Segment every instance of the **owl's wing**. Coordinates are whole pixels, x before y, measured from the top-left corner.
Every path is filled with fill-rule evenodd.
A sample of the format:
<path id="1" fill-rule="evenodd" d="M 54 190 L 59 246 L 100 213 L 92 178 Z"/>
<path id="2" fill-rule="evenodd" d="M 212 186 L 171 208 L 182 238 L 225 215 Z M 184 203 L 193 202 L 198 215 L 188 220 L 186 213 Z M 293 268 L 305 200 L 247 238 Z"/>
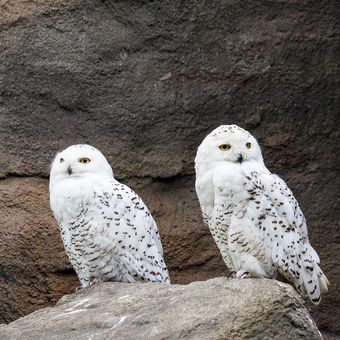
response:
<path id="1" fill-rule="evenodd" d="M 264 187 L 264 190 L 268 196 L 271 202 L 274 206 L 278 215 L 284 219 L 288 225 L 291 225 L 295 230 L 303 239 L 308 241 L 308 237 L 307 226 L 305 218 L 300 208 L 298 203 L 293 194 L 284 181 L 278 176 L 274 174 L 262 174 L 259 178 Z"/>
<path id="2" fill-rule="evenodd" d="M 168 281 L 168 272 L 163 257 L 163 251 L 158 231 L 157 226 L 147 207 L 138 195 L 131 189 L 125 185 L 114 180 L 109 183 L 110 187 L 102 186 L 96 187 L 95 193 L 96 206 L 100 208 L 100 212 L 102 219 L 101 225 L 103 229 L 100 233 L 104 243 L 108 242 L 117 241 L 121 253 L 127 254 L 128 260 L 134 262 L 134 268 L 142 269 L 145 275 L 152 276 L 152 280 L 162 278 L 162 281 Z"/>
<path id="3" fill-rule="evenodd" d="M 146 233 L 150 235 L 156 246 L 160 254 L 163 255 L 163 249 L 158 229 L 155 221 L 146 205 L 139 196 L 139 195 L 130 188 L 122 184 L 119 184 L 122 191 L 124 191 L 125 195 L 122 203 L 127 204 L 132 203 L 132 211 L 134 216 L 136 225 L 139 225 L 144 227 Z"/>
<path id="4" fill-rule="evenodd" d="M 265 215 L 262 228 L 263 236 L 268 243 L 269 237 L 272 244 L 272 261 L 281 274 L 294 283 L 297 288 L 304 296 L 306 292 L 314 303 L 319 303 L 321 292 L 326 291 L 329 283 L 319 266 L 319 257 L 310 244 L 308 238 L 306 221 L 297 201 L 284 181 L 276 175 L 272 174 L 254 174 L 255 184 L 256 188 L 262 191 L 262 211 Z"/>

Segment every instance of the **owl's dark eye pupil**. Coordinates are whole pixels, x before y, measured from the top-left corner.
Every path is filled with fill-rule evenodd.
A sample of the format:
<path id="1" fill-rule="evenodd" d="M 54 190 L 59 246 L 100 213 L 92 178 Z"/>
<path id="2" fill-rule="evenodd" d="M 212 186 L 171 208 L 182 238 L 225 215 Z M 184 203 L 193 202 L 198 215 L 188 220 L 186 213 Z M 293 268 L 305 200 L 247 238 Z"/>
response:
<path id="1" fill-rule="evenodd" d="M 246 142 L 246 146 L 249 150 L 251 147 L 251 143 L 249 141 L 247 144 Z"/>
<path id="2" fill-rule="evenodd" d="M 62 158 L 60 158 L 60 163 L 63 163 L 64 161 L 64 159 Z"/>

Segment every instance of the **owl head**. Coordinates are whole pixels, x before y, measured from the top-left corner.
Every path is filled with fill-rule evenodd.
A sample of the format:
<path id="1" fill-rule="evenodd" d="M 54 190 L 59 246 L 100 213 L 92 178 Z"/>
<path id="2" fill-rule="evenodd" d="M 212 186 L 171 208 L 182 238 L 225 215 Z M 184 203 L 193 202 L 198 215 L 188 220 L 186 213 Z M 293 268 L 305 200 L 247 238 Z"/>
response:
<path id="1" fill-rule="evenodd" d="M 198 164 L 204 166 L 205 170 L 211 169 L 218 165 L 226 162 L 238 164 L 244 164 L 253 161 L 263 164 L 263 160 L 260 148 L 255 138 L 247 131 L 236 125 L 221 125 L 205 137 L 198 149 L 195 161 L 197 169 Z"/>
<path id="2" fill-rule="evenodd" d="M 113 173 L 111 167 L 101 152 L 97 149 L 89 145 L 83 144 L 73 145 L 60 152 L 57 153 L 52 163 L 50 175 L 50 183 L 54 183 L 56 181 L 71 178 L 84 178 L 92 175 L 96 175 L 108 177 L 112 177 Z"/>

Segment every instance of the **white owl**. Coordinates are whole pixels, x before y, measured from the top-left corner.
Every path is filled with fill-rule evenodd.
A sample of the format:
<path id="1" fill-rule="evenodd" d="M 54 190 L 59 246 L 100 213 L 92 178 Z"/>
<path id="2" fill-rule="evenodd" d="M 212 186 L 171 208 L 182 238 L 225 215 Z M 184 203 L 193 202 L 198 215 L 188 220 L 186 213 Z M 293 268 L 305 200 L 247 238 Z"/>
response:
<path id="1" fill-rule="evenodd" d="M 98 281 L 109 281 L 132 282 L 140 281 L 151 282 L 170 282 L 167 268 L 163 258 L 163 250 L 156 224 L 148 209 L 139 196 L 131 189 L 115 180 L 110 165 L 100 151 L 90 145 L 73 145 L 57 154 L 53 161 L 50 176 L 50 205 L 59 226 L 66 251 L 83 288 Z"/>
<path id="2" fill-rule="evenodd" d="M 295 285 L 296 289 L 304 296 L 308 295 L 312 302 L 317 304 L 321 301 L 321 293 L 328 291 L 329 282 L 319 266 L 319 257 L 308 241 L 306 221 L 293 194 L 282 179 L 268 170 L 264 164 L 260 148 L 256 140 L 250 133 L 235 125 L 222 125 L 209 134 L 203 141 L 198 149 L 195 161 L 196 179 L 196 189 L 205 223 L 209 226 L 210 230 L 228 268 L 239 278 L 251 277 L 275 278 L 280 274 Z"/>

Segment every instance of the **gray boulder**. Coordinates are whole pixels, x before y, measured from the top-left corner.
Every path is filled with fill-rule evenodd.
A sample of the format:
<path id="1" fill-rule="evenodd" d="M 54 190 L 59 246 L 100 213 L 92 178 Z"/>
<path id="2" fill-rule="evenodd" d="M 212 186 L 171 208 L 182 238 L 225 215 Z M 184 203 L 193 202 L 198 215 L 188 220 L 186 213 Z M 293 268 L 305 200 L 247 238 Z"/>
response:
<path id="1" fill-rule="evenodd" d="M 101 283 L 64 297 L 53 307 L 40 310 L 6 325 L 0 326 L 0 339 L 93 339 L 263 339 L 323 339 L 300 298 L 291 286 L 273 280 L 239 279 L 216 278 L 211 280 L 196 282 L 186 285 L 146 284 Z"/>

